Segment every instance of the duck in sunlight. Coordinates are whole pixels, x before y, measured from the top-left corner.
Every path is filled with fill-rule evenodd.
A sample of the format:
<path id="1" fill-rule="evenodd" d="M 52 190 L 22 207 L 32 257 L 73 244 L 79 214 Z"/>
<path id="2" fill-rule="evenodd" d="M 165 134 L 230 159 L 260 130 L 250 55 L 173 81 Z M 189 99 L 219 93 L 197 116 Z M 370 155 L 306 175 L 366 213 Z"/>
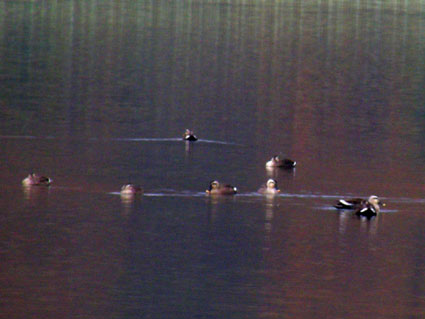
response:
<path id="1" fill-rule="evenodd" d="M 263 184 L 258 191 L 258 193 L 269 195 L 273 195 L 279 193 L 280 191 L 277 184 L 276 180 L 272 179 L 269 179 L 264 186 Z"/>
<path id="2" fill-rule="evenodd" d="M 381 201 L 376 195 L 371 195 L 367 200 L 362 198 L 342 199 L 338 200 L 338 202 L 333 206 L 338 209 L 350 209 L 355 210 L 355 214 L 359 216 L 367 216 L 365 217 L 377 215 L 380 211 L 380 207 L 387 205 Z"/>
<path id="3" fill-rule="evenodd" d="M 25 186 L 50 186 L 50 185 L 52 181 L 49 177 L 43 176 L 33 173 L 30 173 L 26 178 L 22 180 L 22 185 Z"/>
<path id="4" fill-rule="evenodd" d="M 193 131 L 189 129 L 186 129 L 183 135 L 183 139 L 186 141 L 197 141 L 198 139 L 196 135 L 194 135 Z"/>
<path id="5" fill-rule="evenodd" d="M 274 155 L 270 160 L 266 162 L 266 168 L 273 168 L 277 167 L 289 169 L 296 167 L 297 162 L 290 159 L 286 158 L 282 158 L 278 155 Z"/>
<path id="6" fill-rule="evenodd" d="M 142 194 L 143 192 L 142 188 L 140 186 L 129 183 L 124 185 L 121 188 L 120 194 L 123 196 L 133 196 L 138 194 Z"/>
<path id="7" fill-rule="evenodd" d="M 206 191 L 207 194 L 213 195 L 217 194 L 218 195 L 233 195 L 237 193 L 237 188 L 231 185 L 227 184 L 221 185 L 218 181 L 214 180 L 215 181 L 210 182 L 209 188 Z"/>

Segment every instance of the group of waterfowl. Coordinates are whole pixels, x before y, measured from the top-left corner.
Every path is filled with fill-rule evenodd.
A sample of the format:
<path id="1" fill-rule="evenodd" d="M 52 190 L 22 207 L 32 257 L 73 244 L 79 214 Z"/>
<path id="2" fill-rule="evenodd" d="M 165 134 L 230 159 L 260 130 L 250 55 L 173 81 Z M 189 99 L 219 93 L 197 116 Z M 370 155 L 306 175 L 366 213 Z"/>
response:
<path id="1" fill-rule="evenodd" d="M 219 181 L 215 180 L 210 182 L 209 187 L 206 191 L 207 194 L 214 195 L 233 195 L 237 193 L 237 188 L 229 184 L 221 184 Z M 292 160 L 284 158 L 285 159 L 280 158 L 277 154 L 271 158 L 271 160 L 266 163 L 266 167 L 272 168 L 277 167 L 288 168 L 288 169 L 296 167 L 296 162 Z M 278 189 L 277 182 L 273 179 L 269 179 L 258 191 L 259 193 L 266 194 L 275 194 L 281 191 Z M 192 130 L 186 129 L 183 135 L 183 140 L 193 142 L 198 140 L 197 136 L 196 136 Z"/>
<path id="2" fill-rule="evenodd" d="M 345 199 L 338 200 L 334 207 L 338 209 L 346 209 L 353 210 L 356 215 L 369 217 L 377 215 L 380 211 L 380 206 L 385 206 L 375 194 L 366 199 L 359 198 Z M 233 195 L 237 193 L 237 188 L 229 184 L 221 184 L 219 181 L 215 180 L 210 182 L 209 187 L 206 191 L 207 194 L 212 195 Z M 36 186 L 50 186 L 52 179 L 48 177 L 32 173 L 27 176 L 22 182 L 23 186 L 27 187 Z M 291 169 L 295 167 L 297 163 L 295 161 L 275 155 L 264 165 L 268 168 L 280 168 Z M 280 192 L 277 181 L 273 179 L 269 179 L 266 184 L 260 187 L 258 193 L 262 194 L 273 195 Z M 132 196 L 143 193 L 143 189 L 138 185 L 129 183 L 122 186 L 120 193 L 123 196 Z M 192 130 L 186 129 L 183 135 L 183 140 L 193 142 L 199 140 Z"/>

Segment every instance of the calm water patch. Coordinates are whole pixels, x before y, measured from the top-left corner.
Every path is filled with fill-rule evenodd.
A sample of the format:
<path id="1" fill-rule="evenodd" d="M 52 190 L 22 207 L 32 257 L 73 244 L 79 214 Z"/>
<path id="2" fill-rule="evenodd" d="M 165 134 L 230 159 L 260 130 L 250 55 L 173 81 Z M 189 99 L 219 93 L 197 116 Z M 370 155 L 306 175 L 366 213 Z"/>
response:
<path id="1" fill-rule="evenodd" d="M 186 0 L 178 1 L 0 1 L 0 252 L 3 262 L 0 271 L 1 317 L 8 318 L 302 318 L 425 318 L 425 198 L 425 77 L 425 5 L 423 1 L 329 1 Z M 375 193 L 387 203 L 383 213 L 370 220 L 354 218 L 352 212 L 341 212 L 331 207 L 338 198 L 365 197 Z M 206 196 L 204 191 L 214 179 L 237 186 L 240 193 L 232 197 Z M 265 170 L 265 163 L 276 153 L 297 160 L 297 170 Z M 32 171 L 53 178 L 52 187 L 23 189 L 20 181 Z M 120 187 L 129 181 L 142 186 L 146 194 L 133 198 L 118 198 Z M 254 192 L 270 178 L 276 179 L 282 193 L 271 198 Z M 185 128 L 193 129 L 200 140 L 186 144 L 181 137 Z"/>

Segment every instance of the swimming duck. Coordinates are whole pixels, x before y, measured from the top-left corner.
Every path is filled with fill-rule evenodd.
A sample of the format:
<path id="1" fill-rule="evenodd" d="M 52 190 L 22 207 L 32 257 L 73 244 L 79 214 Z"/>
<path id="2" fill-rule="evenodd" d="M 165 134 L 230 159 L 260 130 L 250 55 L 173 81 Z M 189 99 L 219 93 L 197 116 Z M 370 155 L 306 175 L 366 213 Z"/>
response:
<path id="1" fill-rule="evenodd" d="M 358 198 L 354 198 L 343 200 L 345 199 L 340 199 L 334 206 L 335 208 L 340 209 L 357 209 L 355 210 L 362 208 L 369 203 L 373 205 L 374 204 L 378 205 L 379 209 L 379 205 L 384 206 L 385 206 L 385 204 L 381 202 L 377 196 L 376 195 L 372 195 L 366 200 L 367 199 Z"/>
<path id="2" fill-rule="evenodd" d="M 356 215 L 360 216 L 371 217 L 376 215 L 379 214 L 380 210 L 380 206 L 385 206 L 385 204 L 381 202 L 377 196 L 373 195 L 371 196 L 370 196 L 368 200 L 362 203 L 357 209 L 355 213 Z"/>
<path id="3" fill-rule="evenodd" d="M 275 155 L 267 162 L 266 163 L 266 167 L 270 168 L 275 167 L 290 168 L 294 168 L 296 165 L 296 161 L 286 158 L 282 159 L 277 155 Z"/>
<path id="4" fill-rule="evenodd" d="M 130 195 L 141 194 L 143 191 L 141 187 L 140 186 L 129 183 L 130 184 L 126 184 L 121 187 L 121 192 L 120 190 L 121 195 Z"/>
<path id="5" fill-rule="evenodd" d="M 39 174 L 31 173 L 33 174 L 29 174 L 22 182 L 23 185 L 26 186 L 48 186 L 51 184 L 52 180 L 48 177 L 37 175 Z"/>
<path id="6" fill-rule="evenodd" d="M 215 181 L 210 182 L 209 188 L 206 191 L 206 193 L 213 195 L 213 194 L 226 195 L 233 195 L 237 193 L 237 188 L 229 184 L 221 185 L 218 181 L 214 180 Z"/>
<path id="7" fill-rule="evenodd" d="M 188 129 L 186 129 L 184 134 L 183 135 L 183 139 L 187 141 L 194 141 L 198 140 L 197 136 L 195 135 L 194 135 L 193 131 L 192 131 Z"/>
<path id="8" fill-rule="evenodd" d="M 261 187 L 258 191 L 259 193 L 264 194 L 275 194 L 280 192 L 279 188 L 278 190 L 277 182 L 273 179 L 269 179 L 266 184 Z"/>

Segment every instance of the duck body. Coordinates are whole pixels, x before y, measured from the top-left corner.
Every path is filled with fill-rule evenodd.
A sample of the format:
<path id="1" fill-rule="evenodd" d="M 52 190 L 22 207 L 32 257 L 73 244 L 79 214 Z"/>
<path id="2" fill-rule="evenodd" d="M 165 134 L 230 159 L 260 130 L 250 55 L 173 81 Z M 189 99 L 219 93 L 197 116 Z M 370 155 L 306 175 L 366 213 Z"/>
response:
<path id="1" fill-rule="evenodd" d="M 22 182 L 23 186 L 50 186 L 50 185 L 52 181 L 49 177 L 43 176 L 37 175 L 39 174 L 31 173 L 33 174 L 29 174 Z"/>
<path id="2" fill-rule="evenodd" d="M 237 188 L 231 185 L 227 184 L 221 185 L 217 180 L 210 182 L 209 188 L 206 191 L 207 194 L 214 195 L 233 195 L 237 193 Z"/>
<path id="3" fill-rule="evenodd" d="M 194 135 L 193 131 L 192 131 L 188 129 L 186 129 L 184 134 L 183 135 L 183 139 L 186 141 L 197 141 L 198 139 L 196 135 Z"/>
<path id="4" fill-rule="evenodd" d="M 349 199 L 340 199 L 334 206 L 335 208 L 340 209 L 357 209 L 359 208 L 367 202 L 365 199 L 359 198 L 353 198 Z"/>
<path id="5" fill-rule="evenodd" d="M 129 183 L 122 186 L 121 189 L 120 194 L 123 195 L 129 195 L 142 194 L 143 192 L 142 188 L 140 186 Z"/>
<path id="6" fill-rule="evenodd" d="M 277 182 L 273 179 L 269 179 L 266 184 L 259 188 L 258 193 L 268 195 L 276 194 L 280 192 L 279 187 L 278 189 Z"/>
<path id="7" fill-rule="evenodd" d="M 357 216 L 361 216 L 365 217 L 370 218 L 377 215 L 380 211 L 380 209 L 379 205 L 375 205 L 368 202 L 367 202 L 355 211 L 355 213 Z"/>
<path id="8" fill-rule="evenodd" d="M 280 156 L 276 155 L 266 162 L 266 167 L 270 168 L 277 167 L 285 168 L 290 169 L 295 167 L 297 163 L 294 161 L 290 159 L 286 158 L 280 158 Z"/>

